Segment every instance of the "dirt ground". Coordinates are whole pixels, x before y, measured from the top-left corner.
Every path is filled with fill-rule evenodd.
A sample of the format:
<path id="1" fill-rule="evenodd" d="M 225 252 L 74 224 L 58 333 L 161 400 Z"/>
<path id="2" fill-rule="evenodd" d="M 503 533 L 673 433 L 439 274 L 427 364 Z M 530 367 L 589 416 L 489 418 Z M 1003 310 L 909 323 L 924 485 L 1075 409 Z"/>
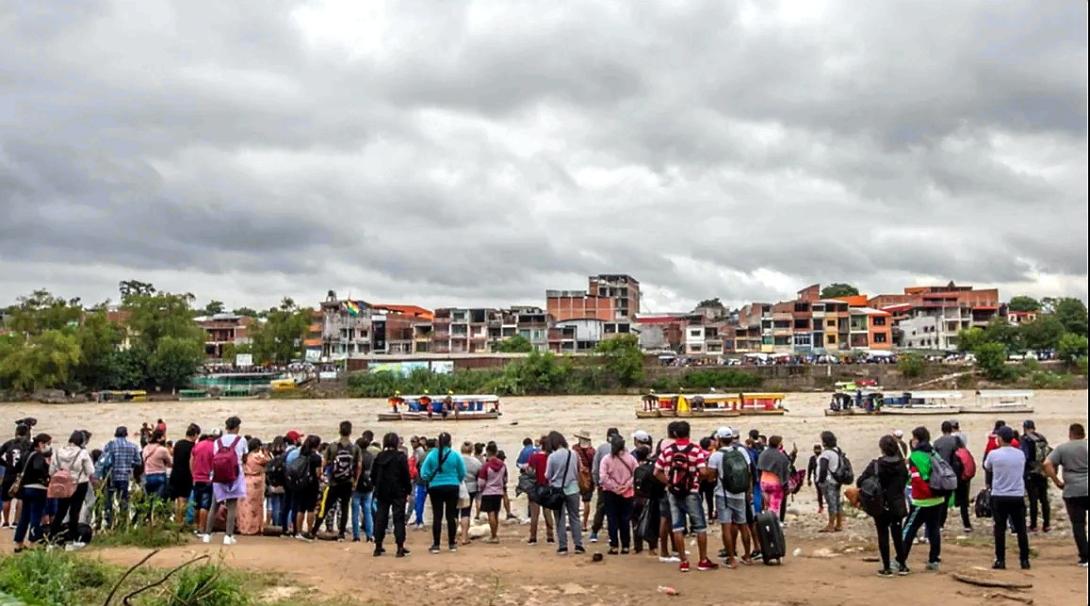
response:
<path id="1" fill-rule="evenodd" d="M 678 603 L 799 604 L 843 604 L 876 598 L 892 590 L 902 601 L 915 595 L 967 604 L 1001 604 L 1009 601 L 989 594 L 996 592 L 956 582 L 951 573 L 961 571 L 1035 585 L 1025 596 L 1040 604 L 1086 604 L 1087 572 L 1074 565 L 1074 548 L 1058 492 L 1053 489 L 1054 531 L 1049 535 L 1031 535 L 1034 570 L 997 573 L 972 569 L 989 567 L 992 558 L 990 525 L 980 524 L 972 535 L 962 536 L 955 520 L 944 540 L 942 572 L 923 572 L 926 544 L 913 548 L 913 576 L 885 580 L 875 576 L 873 533 L 870 523 L 863 515 L 849 519 L 845 533 L 819 536 L 815 530 L 821 526 L 812 489 L 804 489 L 789 507 L 787 536 L 789 556 L 782 566 L 762 566 L 684 575 L 646 555 L 615 556 L 596 564 L 587 556 L 556 557 L 550 545 L 526 546 L 526 525 L 504 525 L 499 546 L 476 542 L 454 554 L 428 555 L 429 532 L 409 531 L 409 546 L 414 552 L 408 559 L 372 558 L 367 544 L 320 542 L 306 544 L 284 538 L 242 537 L 238 545 L 222 550 L 229 564 L 252 570 L 276 572 L 337 602 L 346 595 L 362 603 L 467 604 L 627 604 L 653 597 L 660 585 L 676 588 L 681 595 L 667 599 Z M 91 430 L 94 444 L 105 443 L 116 425 L 126 424 L 134 434 L 142 421 L 165 420 L 174 436 L 190 421 L 212 428 L 232 413 L 241 416 L 244 432 L 265 438 L 293 428 L 331 438 L 340 419 L 353 420 L 357 434 L 363 429 L 434 435 L 441 428 L 452 433 L 456 442 L 496 440 L 513 461 L 523 438 L 556 429 L 566 434 L 585 429 L 599 442 L 611 425 L 627 436 L 639 428 L 661 437 L 669 420 L 636 420 L 634 413 L 639 398 L 613 396 L 505 398 L 502 417 L 496 421 L 446 423 L 376 422 L 374 415 L 386 408 L 382 400 L 264 400 L 114 404 L 45 405 L 32 403 L 0 405 L 0 428 L 27 414 L 39 420 L 38 429 L 63 440 L 75 427 Z M 920 423 L 936 432 L 943 417 L 823 417 L 826 394 L 791 394 L 785 402 L 790 412 L 781 418 L 753 417 L 692 421 L 695 435 L 706 435 L 723 422 L 744 431 L 755 427 L 767 435 L 778 434 L 799 446 L 801 465 L 821 429 L 832 429 L 858 469 L 875 454 L 878 437 L 897 427 L 907 432 Z M 1087 391 L 1038 392 L 1033 416 L 1040 431 L 1055 443 L 1064 441 L 1068 423 L 1087 420 Z M 994 419 L 986 415 L 962 415 L 960 421 L 978 461 Z M 220 551 L 221 547 L 192 544 L 166 550 L 152 561 L 164 566 L 205 550 Z M 113 562 L 135 562 L 145 551 L 130 549 L 88 550 Z M 0 539 L 0 551 L 11 549 L 6 529 Z M 515 513 L 525 513 L 524 498 L 513 502 Z M 605 543 L 586 544 L 592 553 L 605 550 Z M 709 543 L 719 549 L 717 533 Z M 1007 423 L 1020 424 L 1022 414 Z"/>

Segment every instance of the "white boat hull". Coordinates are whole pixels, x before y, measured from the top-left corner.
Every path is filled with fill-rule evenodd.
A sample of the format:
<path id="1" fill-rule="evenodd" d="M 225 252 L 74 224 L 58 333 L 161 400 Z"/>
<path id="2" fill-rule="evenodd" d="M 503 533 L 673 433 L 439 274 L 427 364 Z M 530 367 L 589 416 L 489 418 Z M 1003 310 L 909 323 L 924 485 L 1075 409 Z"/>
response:
<path id="1" fill-rule="evenodd" d="M 877 414 L 888 415 L 937 415 L 941 414 L 950 415 L 957 415 L 962 409 L 958 406 L 894 406 L 886 405 L 879 409 Z"/>

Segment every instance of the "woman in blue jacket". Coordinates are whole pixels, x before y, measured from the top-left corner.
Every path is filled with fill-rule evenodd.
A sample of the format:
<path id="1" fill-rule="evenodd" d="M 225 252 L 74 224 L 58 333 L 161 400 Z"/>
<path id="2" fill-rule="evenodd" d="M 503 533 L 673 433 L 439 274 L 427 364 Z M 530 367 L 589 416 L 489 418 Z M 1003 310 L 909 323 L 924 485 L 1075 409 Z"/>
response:
<path id="1" fill-rule="evenodd" d="M 433 512 L 432 530 L 433 542 L 430 553 L 439 553 L 442 524 L 444 517 L 447 523 L 449 551 L 453 552 L 457 550 L 457 521 L 460 486 L 466 473 L 465 464 L 460 454 L 451 448 L 452 439 L 450 433 L 444 432 L 438 436 L 437 447 L 427 454 L 420 472 L 420 477 L 427 486 Z"/>

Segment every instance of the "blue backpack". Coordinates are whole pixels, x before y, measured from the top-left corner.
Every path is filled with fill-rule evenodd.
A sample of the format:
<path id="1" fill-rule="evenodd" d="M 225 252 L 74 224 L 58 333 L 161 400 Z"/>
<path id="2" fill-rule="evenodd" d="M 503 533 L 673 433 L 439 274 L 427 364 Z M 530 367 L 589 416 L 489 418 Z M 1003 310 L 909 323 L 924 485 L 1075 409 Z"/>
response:
<path id="1" fill-rule="evenodd" d="M 108 450 L 103 452 L 95 464 L 94 475 L 100 480 L 108 479 L 111 473 L 113 466 L 113 452 Z"/>

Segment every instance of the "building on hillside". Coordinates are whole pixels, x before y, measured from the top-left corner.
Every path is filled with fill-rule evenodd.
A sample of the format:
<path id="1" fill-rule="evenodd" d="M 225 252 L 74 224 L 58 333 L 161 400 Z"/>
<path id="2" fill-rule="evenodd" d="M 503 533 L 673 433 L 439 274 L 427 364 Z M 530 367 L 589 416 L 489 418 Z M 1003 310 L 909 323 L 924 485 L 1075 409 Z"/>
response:
<path id="1" fill-rule="evenodd" d="M 222 359 L 225 346 L 229 344 L 236 346 L 246 345 L 251 342 L 248 332 L 255 319 L 245 316 L 241 316 L 229 313 L 221 313 L 210 316 L 203 316 L 195 318 L 195 322 L 205 333 L 204 345 L 206 357 L 213 359 Z"/>
<path id="2" fill-rule="evenodd" d="M 957 348 L 958 331 L 972 327 L 986 327 L 988 323 L 999 315 L 999 294 L 997 289 L 975 289 L 970 286 L 958 286 L 951 282 L 945 286 L 921 286 L 904 288 L 904 294 L 892 294 L 873 296 L 868 302 L 868 306 L 890 312 L 894 326 L 893 337 L 899 347 L 914 349 L 953 350 Z"/>

